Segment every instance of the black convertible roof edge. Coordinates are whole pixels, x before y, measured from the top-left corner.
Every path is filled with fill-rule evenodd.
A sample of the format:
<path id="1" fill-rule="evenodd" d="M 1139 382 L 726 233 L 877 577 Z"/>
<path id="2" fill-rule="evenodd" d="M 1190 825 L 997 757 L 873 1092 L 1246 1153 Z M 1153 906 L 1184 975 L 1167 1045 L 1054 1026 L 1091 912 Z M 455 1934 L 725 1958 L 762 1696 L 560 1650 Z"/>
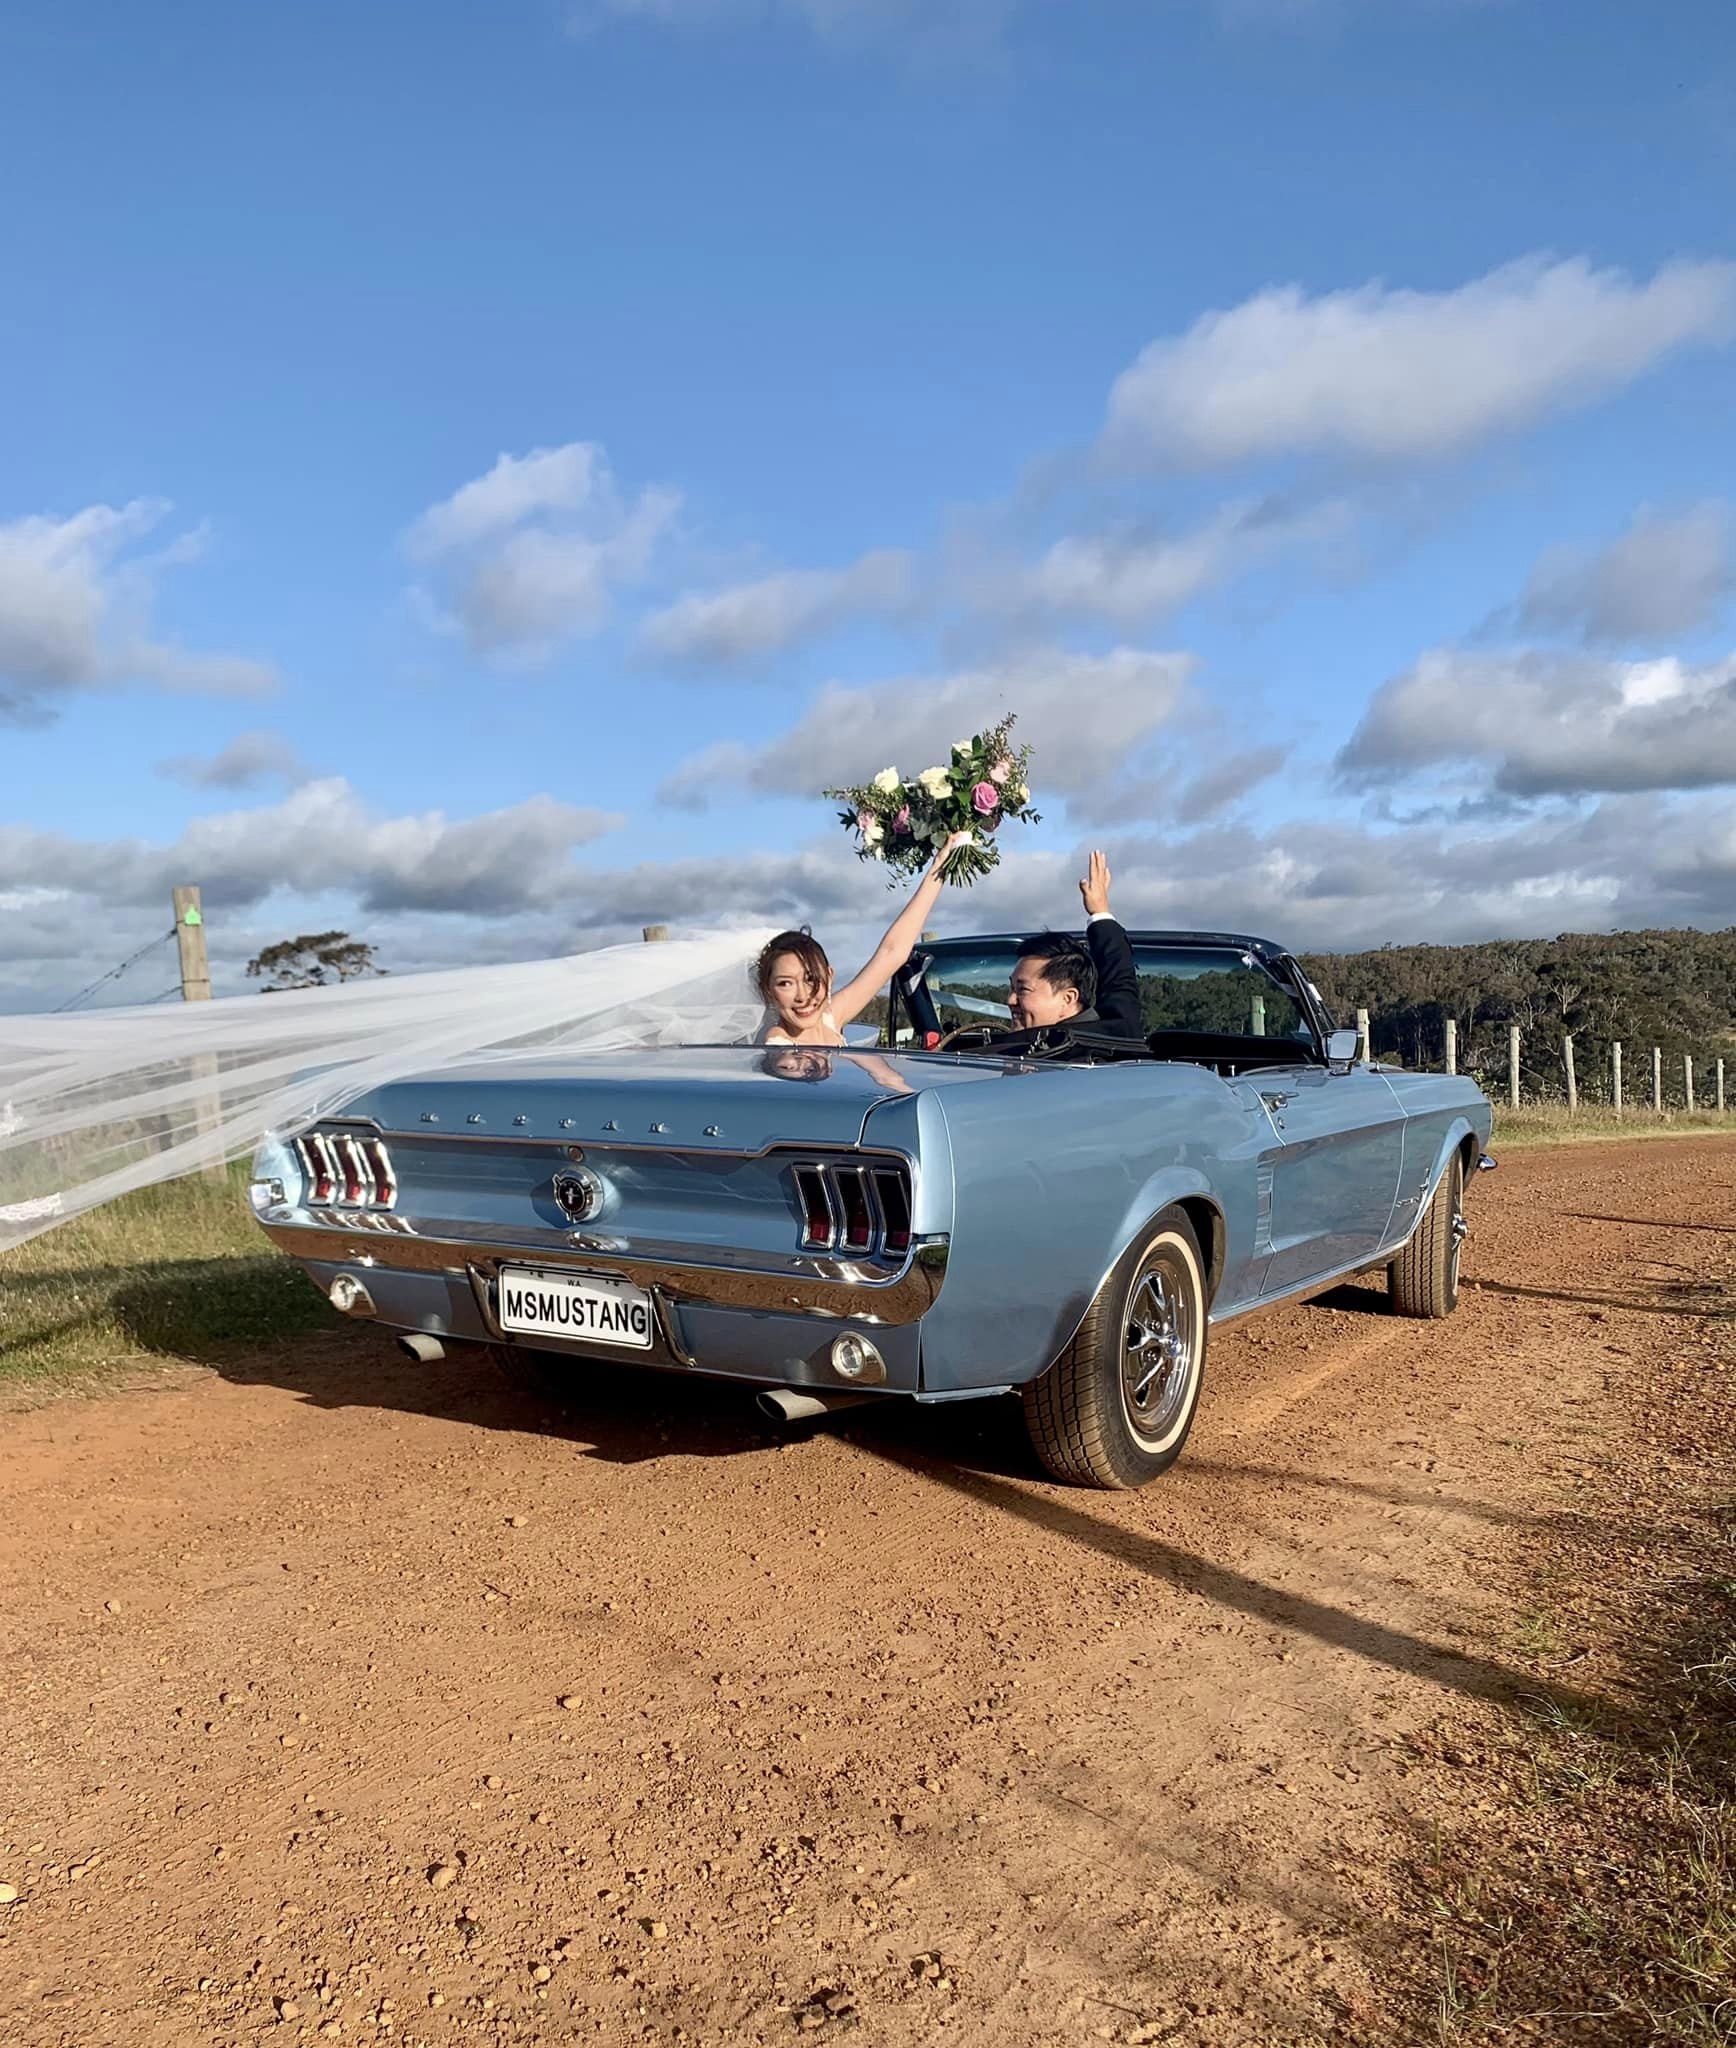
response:
<path id="1" fill-rule="evenodd" d="M 1127 937 L 1135 944 L 1193 944 L 1252 952 L 1269 961 L 1286 957 L 1289 949 L 1277 942 L 1249 935 L 1214 931 L 1162 930 L 1127 927 Z M 1024 932 L 953 935 L 921 940 L 918 950 L 927 954 L 941 954 L 944 950 L 983 945 L 1016 945 L 1037 934 Z M 1069 937 L 1082 937 L 1082 932 L 1060 926 L 1056 932 Z"/>

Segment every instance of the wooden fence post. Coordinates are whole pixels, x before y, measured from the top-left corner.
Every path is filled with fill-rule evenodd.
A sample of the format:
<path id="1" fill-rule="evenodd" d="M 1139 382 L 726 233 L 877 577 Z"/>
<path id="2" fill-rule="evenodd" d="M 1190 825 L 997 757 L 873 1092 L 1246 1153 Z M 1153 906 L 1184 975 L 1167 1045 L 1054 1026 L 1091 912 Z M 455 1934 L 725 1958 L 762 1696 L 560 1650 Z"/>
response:
<path id="1" fill-rule="evenodd" d="M 1520 1105 L 1520 1063 L 1521 1033 L 1518 1025 L 1510 1025 L 1508 1035 L 1509 1103 L 1511 1109 L 1517 1111 Z"/>
<path id="2" fill-rule="evenodd" d="M 201 891 L 197 885 L 174 886 L 172 901 L 183 1001 L 208 1003 L 212 998 L 205 924 L 203 919 Z M 201 1085 L 194 1104 L 194 1128 L 201 1138 L 216 1131 L 223 1121 L 216 1055 L 208 1051 L 191 1055 L 190 1068 L 193 1078 Z M 200 1170 L 204 1179 L 221 1182 L 228 1177 L 224 1160 L 207 1161 Z"/>
<path id="3" fill-rule="evenodd" d="M 1265 1000 L 1262 994 L 1254 993 L 1251 999 L 1250 1024 L 1252 1036 L 1263 1037 L 1266 1032 Z"/>
<path id="4" fill-rule="evenodd" d="M 1683 1062 L 1685 1108 L 1691 1115 L 1696 1109 L 1693 1059 L 1690 1054 L 1683 1054 Z"/>
<path id="5" fill-rule="evenodd" d="M 210 1001 L 212 994 L 200 890 L 198 886 L 176 886 L 172 892 L 174 922 L 178 948 L 182 996 L 184 1001 Z"/>
<path id="6" fill-rule="evenodd" d="M 1367 1008 L 1359 1007 L 1356 1012 L 1356 1027 L 1359 1037 L 1359 1062 L 1372 1062 L 1372 1050 L 1370 1032 L 1370 1014 Z"/>
<path id="7" fill-rule="evenodd" d="M 1577 1112 L 1577 1092 L 1572 1035 L 1565 1035 L 1562 1042 L 1568 1110 L 1571 1115 Z"/>
<path id="8" fill-rule="evenodd" d="M 1445 1069 L 1448 1074 L 1456 1074 L 1458 1070 L 1457 1057 L 1457 1027 L 1455 1019 L 1449 1018 L 1445 1021 Z"/>
<path id="9" fill-rule="evenodd" d="M 1718 1057 L 1715 1064 L 1716 1109 L 1718 1114 L 1722 1116 L 1725 1112 L 1725 1063 L 1723 1057 Z"/>
<path id="10" fill-rule="evenodd" d="M 1655 1046 L 1652 1050 L 1652 1106 L 1655 1113 L 1661 1114 L 1663 1107 L 1662 1070 L 1661 1049 Z"/>
<path id="11" fill-rule="evenodd" d="M 642 937 L 644 942 L 649 943 L 664 942 L 668 940 L 668 927 L 664 924 L 653 924 L 642 927 Z"/>
<path id="12" fill-rule="evenodd" d="M 1622 1061 L 1622 1047 L 1620 1041 L 1614 1041 L 1611 1047 L 1612 1104 L 1617 1118 L 1621 1118 L 1623 1111 Z"/>

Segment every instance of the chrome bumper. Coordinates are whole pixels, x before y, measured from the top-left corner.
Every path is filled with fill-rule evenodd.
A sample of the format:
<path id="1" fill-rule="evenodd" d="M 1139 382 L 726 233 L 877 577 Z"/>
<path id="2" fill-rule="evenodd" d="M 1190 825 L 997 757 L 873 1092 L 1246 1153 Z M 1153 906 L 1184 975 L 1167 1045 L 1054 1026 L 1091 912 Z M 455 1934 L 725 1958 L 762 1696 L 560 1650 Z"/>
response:
<path id="1" fill-rule="evenodd" d="M 267 1216 L 257 1219 L 277 1247 L 300 1262 L 463 1277 L 483 1291 L 509 1263 L 556 1267 L 639 1285 L 669 1303 L 891 1325 L 916 1322 L 931 1308 L 944 1281 L 949 1245 L 941 1238 L 919 1241 L 902 1266 L 805 1254 L 769 1260 L 720 1253 L 705 1261 L 618 1239 L 550 1243 L 546 1235 L 499 1233 L 484 1241 L 418 1233 L 394 1218 L 397 1228 L 357 1227 L 356 1218 L 334 1219 L 332 1224 L 280 1221 Z"/>

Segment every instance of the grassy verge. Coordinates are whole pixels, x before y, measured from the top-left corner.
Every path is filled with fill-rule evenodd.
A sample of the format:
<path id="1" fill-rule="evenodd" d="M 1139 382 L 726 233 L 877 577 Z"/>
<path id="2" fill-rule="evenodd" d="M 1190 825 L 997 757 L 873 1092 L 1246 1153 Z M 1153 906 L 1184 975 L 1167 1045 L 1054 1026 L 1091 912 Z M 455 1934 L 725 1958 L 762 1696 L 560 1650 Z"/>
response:
<path id="1" fill-rule="evenodd" d="M 1432 2029 L 1439 2043 L 1524 2040 L 1596 2048 L 1651 2042 L 1697 2048 L 1736 2041 L 1736 1499 L 1729 1494 L 1728 1446 L 1736 1429 L 1735 1357 L 1723 1339 L 1712 1351 L 1666 1361 L 1636 1394 L 1590 1508 L 1578 1506 L 1534 1542 L 1510 1632 L 1509 1655 L 1537 1674 L 1538 1692 L 1468 1746 L 1463 1729 L 1418 1745 L 1442 1797 L 1431 1839 L 1412 1867 L 1414 1924 L 1429 1930 L 1433 1952 Z M 1721 1314 L 1736 1314 L 1736 1282 L 1725 1282 Z"/>
<path id="2" fill-rule="evenodd" d="M 0 1255 L 0 1383 L 74 1381 L 136 1368 L 141 1360 L 199 1359 L 307 1331 L 334 1318 L 296 1266 L 275 1252 L 252 1220 L 245 1193 L 246 1163 L 237 1163 L 223 1181 L 192 1178 L 140 1191 Z"/>
<path id="3" fill-rule="evenodd" d="M 1620 1118 L 1606 1105 L 1583 1105 L 1571 1116 L 1563 1103 L 1525 1104 L 1516 1112 L 1496 1100 L 1492 1146 L 1514 1148 L 1600 1141 L 1712 1135 L 1736 1136 L 1736 1114 L 1729 1113 L 1670 1111 L 1655 1113 L 1649 1108 L 1628 1108 Z"/>

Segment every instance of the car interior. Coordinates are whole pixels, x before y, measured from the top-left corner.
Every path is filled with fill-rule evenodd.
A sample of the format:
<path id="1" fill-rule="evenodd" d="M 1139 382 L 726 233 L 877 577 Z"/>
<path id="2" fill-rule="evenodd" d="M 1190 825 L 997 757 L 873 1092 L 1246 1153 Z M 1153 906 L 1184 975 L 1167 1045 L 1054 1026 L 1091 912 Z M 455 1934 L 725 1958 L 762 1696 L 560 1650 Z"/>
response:
<path id="1" fill-rule="evenodd" d="M 1258 954 L 1222 945 L 1188 945 L 1144 940 L 1130 933 L 1140 980 L 1143 1040 L 1119 1037 L 1078 1024 L 1024 1032 L 1013 1029 L 1007 1003 L 1007 980 L 1018 951 L 1016 938 L 934 943 L 918 952 L 895 980 L 879 1042 L 890 1050 L 981 1052 L 1081 1063 L 1165 1060 L 1204 1065 L 1226 1077 L 1261 1068 L 1325 1063 L 1314 1025 L 1291 990 Z"/>

